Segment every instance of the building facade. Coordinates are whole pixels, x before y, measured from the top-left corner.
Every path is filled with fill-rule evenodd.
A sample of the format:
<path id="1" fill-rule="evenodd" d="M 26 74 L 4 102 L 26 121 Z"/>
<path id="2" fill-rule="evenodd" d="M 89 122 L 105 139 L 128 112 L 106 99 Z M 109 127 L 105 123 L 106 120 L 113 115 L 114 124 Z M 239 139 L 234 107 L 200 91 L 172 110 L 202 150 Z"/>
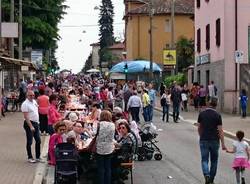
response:
<path id="1" fill-rule="evenodd" d="M 150 36 L 149 32 L 150 28 L 149 13 L 149 5 L 137 0 L 125 0 L 125 17 L 124 15 L 125 23 L 125 44 L 127 55 L 127 60 L 142 59 L 150 60 Z M 152 54 L 153 61 L 163 66 L 163 49 L 170 49 L 171 39 L 171 0 L 155 0 L 152 7 L 153 11 L 152 26 L 152 48 L 153 56 Z M 174 36 L 175 44 L 179 37 L 183 36 L 189 39 L 194 39 L 194 24 L 193 20 L 194 10 L 194 0 L 175 0 L 175 11 L 174 24 L 175 32 Z"/>
<path id="2" fill-rule="evenodd" d="M 194 81 L 207 86 L 213 80 L 218 89 L 219 107 L 222 111 L 235 113 L 239 111 L 239 92 L 242 87 L 240 72 L 240 68 L 242 68 L 244 63 L 249 64 L 250 40 L 250 12 L 248 8 L 250 5 L 250 1 L 230 0 L 222 0 L 218 1 L 210 0 L 195 0 L 195 45 L 196 49 L 195 58 Z M 235 50 L 243 51 L 244 56 L 241 64 L 236 64 L 235 59 Z"/>

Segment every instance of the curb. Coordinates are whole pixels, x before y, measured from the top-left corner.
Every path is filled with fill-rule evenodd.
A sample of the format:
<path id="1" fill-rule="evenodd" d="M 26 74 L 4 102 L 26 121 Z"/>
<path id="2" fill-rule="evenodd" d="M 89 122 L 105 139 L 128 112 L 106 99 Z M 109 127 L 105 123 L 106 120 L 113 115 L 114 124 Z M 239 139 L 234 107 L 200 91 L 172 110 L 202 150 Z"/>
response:
<path id="1" fill-rule="evenodd" d="M 33 182 L 33 184 L 41 184 L 43 183 L 43 179 L 46 173 L 47 164 L 47 160 L 45 163 L 38 163 L 37 167 L 36 168 L 35 176 Z M 48 150 L 49 136 L 46 136 L 44 142 L 41 154 L 41 158 L 47 158 Z"/>
<path id="2" fill-rule="evenodd" d="M 224 132 L 224 136 L 231 139 L 236 140 L 237 140 L 236 134 L 225 130 L 223 130 Z M 195 120 L 185 119 L 181 116 L 180 117 L 181 120 L 191 124 L 195 126 L 197 126 L 197 122 Z M 155 107 L 155 111 L 156 109 L 157 111 L 162 112 L 162 109 L 158 107 Z M 247 142 L 249 143 L 247 144 L 250 144 L 250 140 L 246 138 L 243 139 Z M 172 116 L 172 112 L 169 112 L 170 116 Z"/>

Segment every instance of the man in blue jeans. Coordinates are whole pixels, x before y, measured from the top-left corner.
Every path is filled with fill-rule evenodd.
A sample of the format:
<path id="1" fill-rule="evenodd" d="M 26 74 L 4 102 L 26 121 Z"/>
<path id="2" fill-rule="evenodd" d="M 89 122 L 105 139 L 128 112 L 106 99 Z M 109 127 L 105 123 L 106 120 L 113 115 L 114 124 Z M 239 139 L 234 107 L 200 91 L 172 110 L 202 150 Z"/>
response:
<path id="1" fill-rule="evenodd" d="M 222 126 L 222 120 L 221 116 L 215 109 L 217 105 L 217 98 L 212 98 L 210 102 L 210 107 L 205 109 L 205 110 L 200 113 L 198 119 L 198 132 L 200 136 L 200 143 L 201 159 L 201 163 L 202 169 L 205 179 L 205 184 L 212 184 L 214 183 L 214 179 L 216 175 L 217 169 L 218 160 L 220 143 L 221 140 L 221 145 L 223 150 L 227 150 L 226 149 L 224 142 L 224 136 Z M 210 160 L 210 169 L 209 166 L 209 158 Z"/>

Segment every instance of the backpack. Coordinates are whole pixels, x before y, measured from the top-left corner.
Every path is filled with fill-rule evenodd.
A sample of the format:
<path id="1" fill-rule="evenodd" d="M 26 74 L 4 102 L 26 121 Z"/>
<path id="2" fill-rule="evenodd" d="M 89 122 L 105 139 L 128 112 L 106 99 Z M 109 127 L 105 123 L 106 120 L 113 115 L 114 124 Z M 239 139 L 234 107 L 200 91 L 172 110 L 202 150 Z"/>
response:
<path id="1" fill-rule="evenodd" d="M 160 102 L 162 107 L 166 105 L 167 101 L 166 98 L 161 98 Z"/>

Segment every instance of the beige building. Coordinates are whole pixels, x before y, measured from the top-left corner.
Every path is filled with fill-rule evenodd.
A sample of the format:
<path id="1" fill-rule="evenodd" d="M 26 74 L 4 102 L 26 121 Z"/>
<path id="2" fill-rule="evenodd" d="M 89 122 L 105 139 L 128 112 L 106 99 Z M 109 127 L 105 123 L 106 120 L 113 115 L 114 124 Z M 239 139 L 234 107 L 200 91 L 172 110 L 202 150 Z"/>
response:
<path id="1" fill-rule="evenodd" d="M 148 5 L 140 1 L 134 0 L 125 0 L 125 17 L 124 15 L 125 23 L 125 28 L 126 34 L 125 39 L 125 43 L 127 55 L 127 60 L 142 59 L 150 60 L 150 36 L 149 32 L 150 28 L 149 19 L 149 9 Z M 152 22 L 152 35 L 153 39 L 152 43 L 153 53 L 153 61 L 161 65 L 163 64 L 163 50 L 169 48 L 171 40 L 171 0 L 154 0 L 153 3 L 153 13 L 154 11 Z M 175 33 L 174 39 L 176 42 L 181 35 L 189 39 L 194 39 L 194 23 L 193 19 L 194 15 L 194 0 L 175 0 L 175 14 L 174 23 Z"/>

